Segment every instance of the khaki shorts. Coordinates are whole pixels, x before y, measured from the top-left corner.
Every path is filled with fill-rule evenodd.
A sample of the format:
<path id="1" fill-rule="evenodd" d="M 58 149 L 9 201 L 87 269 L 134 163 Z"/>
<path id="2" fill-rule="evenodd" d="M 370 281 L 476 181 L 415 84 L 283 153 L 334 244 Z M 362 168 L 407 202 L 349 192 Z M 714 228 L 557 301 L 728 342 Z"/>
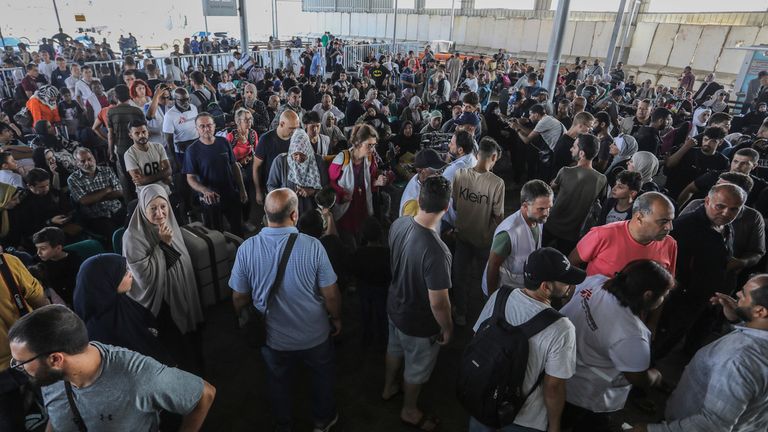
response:
<path id="1" fill-rule="evenodd" d="M 426 337 L 428 338 L 410 336 L 405 334 L 397 328 L 391 320 L 389 322 L 389 337 L 387 349 L 388 354 L 395 357 L 404 357 L 404 379 L 407 384 L 423 384 L 428 381 L 436 363 L 440 346 L 436 341 L 436 337 Z"/>

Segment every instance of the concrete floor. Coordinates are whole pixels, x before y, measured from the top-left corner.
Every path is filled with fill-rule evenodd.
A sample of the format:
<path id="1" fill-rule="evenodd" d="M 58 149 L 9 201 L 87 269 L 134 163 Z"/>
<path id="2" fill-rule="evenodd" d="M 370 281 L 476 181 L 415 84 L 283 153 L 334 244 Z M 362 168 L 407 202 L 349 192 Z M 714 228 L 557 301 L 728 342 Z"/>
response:
<path id="1" fill-rule="evenodd" d="M 217 396 L 206 422 L 205 431 L 268 431 L 272 429 L 269 404 L 266 398 L 264 364 L 257 352 L 244 346 L 236 332 L 231 304 L 223 303 L 206 311 L 207 326 L 204 332 L 204 346 L 206 365 L 205 378 L 217 387 Z M 337 369 L 336 395 L 340 416 L 339 424 L 332 430 L 339 432 L 386 432 L 416 430 L 401 424 L 399 418 L 402 395 L 388 402 L 381 401 L 385 346 L 363 346 L 358 297 L 355 292 L 344 292 L 343 297 L 343 333 L 336 339 Z M 455 379 L 463 348 L 472 336 L 471 329 L 483 305 L 479 284 L 481 272 L 477 267 L 473 272 L 474 285 L 470 297 L 468 326 L 456 329 L 454 341 L 441 349 L 438 361 L 430 381 L 423 389 L 420 400 L 423 411 L 441 418 L 441 431 L 459 432 L 467 430 L 468 416 L 455 397 Z M 295 431 L 312 431 L 308 376 L 300 367 L 295 377 Z M 648 415 L 635 408 L 630 400 L 619 416 L 621 421 L 631 423 L 659 420 L 663 414 L 664 395 L 654 392 L 649 395 L 658 405 L 657 415 Z M 669 380 L 676 383 L 685 361 L 674 355 L 658 366 Z M 519 207 L 519 187 L 508 181 L 505 212 L 508 216 Z M 393 196 L 393 207 L 399 203 L 399 196 Z M 507 178 L 501 165 L 500 176 Z"/>

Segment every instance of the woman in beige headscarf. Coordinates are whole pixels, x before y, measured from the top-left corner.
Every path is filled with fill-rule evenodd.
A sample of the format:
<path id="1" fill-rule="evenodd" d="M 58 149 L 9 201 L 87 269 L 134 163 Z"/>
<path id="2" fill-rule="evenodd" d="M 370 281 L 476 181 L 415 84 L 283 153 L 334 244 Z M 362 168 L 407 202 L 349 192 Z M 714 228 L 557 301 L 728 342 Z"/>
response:
<path id="1" fill-rule="evenodd" d="M 3 183 L 0 183 L 0 240 L 4 238 L 8 235 L 10 228 L 10 224 L 9 211 L 19 204 L 19 199 L 16 193 L 17 188 L 11 185 Z"/>
<path id="2" fill-rule="evenodd" d="M 204 321 L 191 259 L 182 237 L 181 230 L 173 214 L 167 193 L 162 186 L 151 184 L 143 188 L 139 194 L 137 208 L 132 216 L 123 238 L 123 252 L 135 282 L 127 295 L 153 313 L 158 319 L 160 338 L 177 361 L 183 364 L 186 359 L 201 360 L 198 327 Z"/>

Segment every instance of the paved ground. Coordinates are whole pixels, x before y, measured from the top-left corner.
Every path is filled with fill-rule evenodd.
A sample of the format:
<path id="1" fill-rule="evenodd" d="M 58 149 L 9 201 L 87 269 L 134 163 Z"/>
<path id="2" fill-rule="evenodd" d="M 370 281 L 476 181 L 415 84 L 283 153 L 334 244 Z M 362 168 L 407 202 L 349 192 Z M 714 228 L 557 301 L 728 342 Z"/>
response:
<path id="1" fill-rule="evenodd" d="M 206 356 L 206 378 L 217 387 L 217 397 L 207 420 L 205 431 L 271 431 L 271 421 L 265 388 L 264 364 L 256 351 L 245 347 L 235 331 L 231 304 L 221 304 L 207 311 L 207 326 L 204 333 L 204 348 Z M 402 425 L 399 420 L 399 412 L 402 396 L 386 403 L 380 399 L 383 382 L 384 346 L 364 346 L 362 342 L 357 294 L 353 292 L 344 292 L 343 297 L 344 333 L 336 340 L 337 366 L 337 385 L 336 392 L 340 415 L 340 421 L 334 432 L 386 432 L 416 430 Z M 471 336 L 471 327 L 483 306 L 479 286 L 480 271 L 475 268 L 474 275 L 475 284 L 470 300 L 468 327 L 457 329 L 454 341 L 442 349 L 431 381 L 422 389 L 421 404 L 424 410 L 442 419 L 442 431 L 459 432 L 467 430 L 468 416 L 455 398 L 455 377 L 462 351 Z M 296 431 L 311 431 L 312 426 L 308 396 L 309 390 L 306 372 L 298 370 L 295 379 L 295 411 Z M 630 404 L 621 413 L 621 420 L 631 422 L 656 420 L 662 415 L 647 416 Z M 680 374 L 682 359 L 671 358 L 659 366 L 666 377 L 676 381 Z M 519 188 L 510 185 L 507 192 L 507 214 L 511 214 L 519 205 Z M 662 408 L 664 398 L 661 394 L 654 393 L 650 395 Z M 395 205 L 400 199 L 392 199 Z"/>

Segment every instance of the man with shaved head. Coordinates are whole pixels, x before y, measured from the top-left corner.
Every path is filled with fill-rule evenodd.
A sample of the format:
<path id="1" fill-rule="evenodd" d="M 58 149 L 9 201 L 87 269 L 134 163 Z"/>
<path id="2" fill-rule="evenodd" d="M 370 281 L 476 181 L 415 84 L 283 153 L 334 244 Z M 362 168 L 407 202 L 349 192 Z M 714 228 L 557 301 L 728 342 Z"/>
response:
<path id="1" fill-rule="evenodd" d="M 743 209 L 747 194 L 741 187 L 728 183 L 715 185 L 710 191 L 702 207 L 675 220 L 671 235 L 678 242 L 677 270 L 678 287 L 673 292 L 662 313 L 652 351 L 656 359 L 662 359 L 685 337 L 684 352 L 691 357 L 701 347 L 711 328 L 712 318 L 708 307 L 709 299 L 726 285 L 728 274 L 734 262 L 733 240 L 734 236 L 733 221 Z"/>
<path id="2" fill-rule="evenodd" d="M 254 308 L 266 315 L 266 345 L 260 348 L 267 367 L 268 393 L 273 414 L 277 421 L 276 431 L 291 430 L 292 385 L 293 365 L 300 361 L 307 366 L 313 381 L 312 399 L 315 431 L 328 431 L 339 420 L 334 397 L 335 366 L 332 339 L 341 332 L 341 298 L 336 282 L 336 276 L 324 248 L 318 239 L 298 232 L 295 226 L 299 216 L 297 195 L 291 189 L 279 188 L 267 194 L 264 204 L 268 225 L 256 235 L 246 240 L 238 250 L 229 284 L 233 291 L 233 303 L 239 318 L 250 308 Z M 287 261 L 281 263 L 283 254 L 287 254 Z"/>
<path id="3" fill-rule="evenodd" d="M 258 205 L 263 205 L 266 182 L 273 161 L 280 154 L 288 152 L 290 141 L 294 131 L 301 127 L 298 114 L 292 110 L 285 110 L 280 116 L 277 128 L 269 131 L 262 135 L 254 153 L 253 174 L 253 180 L 255 185 L 256 195 L 255 199 Z"/>

